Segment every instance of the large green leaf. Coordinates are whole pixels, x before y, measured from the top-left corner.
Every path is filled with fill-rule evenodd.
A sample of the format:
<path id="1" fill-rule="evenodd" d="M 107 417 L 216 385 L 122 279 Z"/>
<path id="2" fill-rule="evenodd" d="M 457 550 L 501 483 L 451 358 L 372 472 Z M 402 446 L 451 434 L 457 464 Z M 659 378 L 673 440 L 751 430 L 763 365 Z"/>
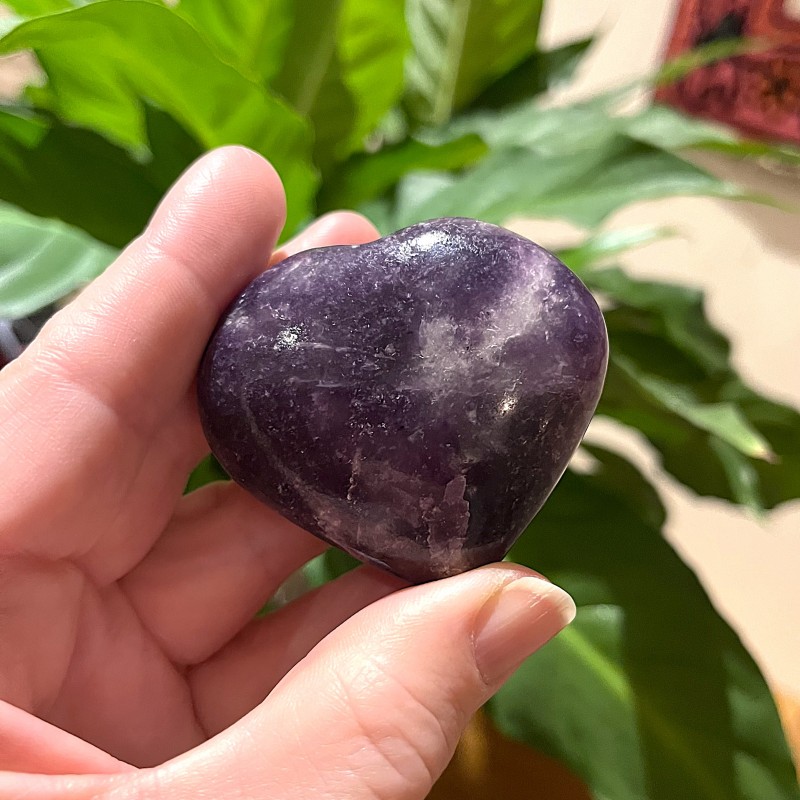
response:
<path id="1" fill-rule="evenodd" d="M 601 293 L 611 301 L 614 308 L 605 314 L 614 321 L 615 329 L 621 333 L 638 331 L 645 340 L 645 350 L 653 336 L 677 349 L 684 359 L 669 359 L 674 363 L 688 359 L 691 367 L 684 373 L 677 373 L 688 380 L 697 375 L 725 378 L 729 373 L 730 345 L 726 337 L 714 328 L 706 317 L 703 292 L 693 287 L 657 281 L 636 279 L 620 268 L 587 271 L 581 276 L 593 290 Z"/>
<path id="2" fill-rule="evenodd" d="M 274 83 L 280 93 L 304 116 L 311 113 L 322 89 L 327 74 L 336 70 L 338 21 L 342 0 L 332 0 L 325 2 L 318 0 L 297 0 L 286 52 L 286 57 Z"/>
<path id="3" fill-rule="evenodd" d="M 621 119 L 627 133 L 634 138 L 656 146 L 673 150 L 700 147 L 712 143 L 733 145 L 741 139 L 732 129 L 702 119 L 691 118 L 665 106 L 653 105 L 635 115 Z"/>
<path id="4" fill-rule="evenodd" d="M 372 200 L 391 187 L 410 171 L 429 170 L 457 170 L 474 163 L 487 153 L 487 147 L 482 138 L 471 132 L 453 136 L 447 135 L 437 137 L 431 130 L 423 133 L 430 141 L 407 137 L 374 153 L 359 154 L 345 162 L 326 181 L 320 196 L 320 205 L 323 210 L 335 207 L 353 207 Z M 573 68 L 580 54 L 588 47 L 590 40 L 585 40 L 550 53 L 536 53 L 513 74 L 505 76 L 474 102 L 478 104 L 492 105 L 504 102 L 503 98 L 510 93 L 517 94 L 529 80 L 535 80 L 535 86 L 525 86 L 525 91 L 540 91 L 556 82 Z"/>
<path id="5" fill-rule="evenodd" d="M 93 239 L 85 233 L 57 221 L 38 218 L 8 205 L 0 204 L 0 318 L 14 319 L 24 317 L 57 300 L 98 275 L 115 258 L 116 250 Z"/>
<path id="6" fill-rule="evenodd" d="M 437 192 L 428 194 L 422 203 L 401 186 L 398 203 L 396 208 L 397 226 L 436 216 L 457 215 L 472 216 L 501 224 L 513 215 L 565 218 L 585 226 L 595 226 L 610 214 L 629 203 L 679 194 L 744 197 L 742 190 L 715 177 L 662 147 L 651 126 L 649 136 L 644 123 L 635 128 L 633 119 L 613 116 L 614 93 L 593 100 L 562 108 L 543 109 L 529 102 L 502 109 L 484 109 L 463 114 L 443 126 L 420 131 L 419 138 L 430 144 L 442 144 L 469 134 L 480 136 L 491 149 L 490 155 L 457 180 L 444 181 Z M 637 136 L 627 134 L 630 126 Z"/>
<path id="7" fill-rule="evenodd" d="M 618 209 L 633 202 L 680 194 L 687 195 L 742 196 L 738 188 L 667 152 L 641 144 L 624 136 L 617 136 L 598 143 L 596 147 L 552 155 L 523 147 L 494 150 L 474 168 L 422 201 L 397 206 L 398 228 L 422 219 L 444 216 L 468 216 L 500 224 L 515 215 L 568 219 L 580 225 L 595 226 Z"/>
<path id="8" fill-rule="evenodd" d="M 246 144 L 269 158 L 283 178 L 289 203 L 288 230 L 309 214 L 316 181 L 308 160 L 310 138 L 306 123 L 280 100 L 220 60 L 193 27 L 167 7 L 138 0 L 110 0 L 22 23 L 0 40 L 0 53 L 34 48 L 49 78 L 48 96 L 51 110 L 63 119 L 98 132 L 123 145 L 142 151 L 146 145 L 145 115 L 141 97 L 160 107 L 205 148 L 232 143 Z"/>
<path id="9" fill-rule="evenodd" d="M 744 386 L 731 367 L 729 342 L 707 321 L 702 292 L 688 287 L 634 279 L 619 269 L 583 271 L 582 278 L 592 289 L 602 294 L 610 306 L 605 313 L 611 347 L 611 359 L 599 412 L 641 431 L 660 453 L 665 469 L 698 493 L 732 500 L 758 511 L 800 496 L 800 415 L 792 409 L 760 397 Z"/>
<path id="10" fill-rule="evenodd" d="M 281 67 L 294 17 L 292 0 L 223 0 L 180 0 L 176 11 L 188 21 L 215 46 L 223 59 L 236 67 L 253 80 L 267 83 L 276 76 Z"/>
<path id="11" fill-rule="evenodd" d="M 401 0 L 298 0 L 294 4 L 294 24 L 289 37 L 282 68 L 275 81 L 276 88 L 302 115 L 312 120 L 315 132 L 315 160 L 324 168 L 362 147 L 363 141 L 398 100 L 403 86 L 403 64 L 409 44 Z"/>
<path id="12" fill-rule="evenodd" d="M 355 100 L 356 118 L 352 136 L 359 145 L 364 137 L 373 130 L 384 116 L 398 101 L 404 85 L 404 63 L 410 47 L 410 40 L 405 20 L 403 0 L 345 0 L 342 5 L 337 46 L 341 61 L 343 81 Z"/>
<path id="13" fill-rule="evenodd" d="M 637 80 L 631 88 L 652 88 L 669 85 L 686 77 L 698 68 L 746 54 L 766 53 L 772 46 L 768 37 L 760 38 L 749 38 L 732 35 L 716 39 L 679 54 L 661 66 L 655 73 L 642 80 Z"/>
<path id="14" fill-rule="evenodd" d="M 595 800 L 797 800 L 800 796 L 792 762 L 771 695 L 754 662 L 733 632 L 718 615 L 696 578 L 659 534 L 665 513 L 651 487 L 629 463 L 607 451 L 589 448 L 599 464 L 591 476 L 568 473 L 512 552 L 512 558 L 541 571 L 571 593 L 580 609 L 575 623 L 529 660 L 490 703 L 489 710 L 501 730 L 564 762 L 586 782 Z"/>
<path id="15" fill-rule="evenodd" d="M 800 494 L 800 413 L 794 408 L 774 402 L 758 394 L 734 377 L 726 385 L 722 393 L 726 399 L 737 404 L 747 418 L 765 437 L 775 455 L 774 461 L 752 460 L 734 467 L 717 452 L 725 470 L 737 469 L 741 479 L 748 480 L 747 474 L 749 470 L 757 476 L 758 486 L 765 508 L 771 508 L 781 503 L 797 498 Z"/>
<path id="16" fill-rule="evenodd" d="M 480 109 L 461 114 L 441 129 L 423 132 L 431 142 L 437 142 L 468 133 L 477 133 L 492 147 L 528 146 L 544 154 L 553 155 L 593 148 L 616 136 L 622 135 L 665 151 L 674 152 L 689 148 L 721 151 L 737 157 L 767 157 L 791 164 L 800 163 L 800 150 L 790 146 L 747 140 L 725 126 L 690 117 L 662 105 L 652 105 L 634 114 L 619 114 L 616 109 L 629 95 L 630 89 L 622 88 L 569 106 L 542 108 L 521 95 L 518 104 L 497 108 L 487 101 Z"/>
<path id="17" fill-rule="evenodd" d="M 141 162 L 150 181 L 163 193 L 167 190 L 186 168 L 190 164 L 202 155 L 203 147 L 180 125 L 168 114 L 162 110 L 146 104 L 144 110 L 149 156 Z"/>
<path id="18" fill-rule="evenodd" d="M 654 105 L 633 116 L 621 118 L 621 124 L 628 135 L 642 142 L 673 151 L 686 148 L 714 150 L 740 157 L 767 157 L 794 165 L 800 164 L 800 150 L 789 145 L 775 144 L 744 139 L 731 129 L 719 124 L 689 117 L 665 106 Z"/>
<path id="19" fill-rule="evenodd" d="M 683 385 L 643 371 L 632 361 L 621 355 L 615 357 L 615 365 L 638 385 L 639 389 L 647 398 L 700 430 L 706 431 L 733 447 L 745 456 L 770 461 L 775 457 L 769 445 L 761 434 L 755 430 L 737 406 L 729 402 L 704 403 L 689 389 Z"/>
<path id="20" fill-rule="evenodd" d="M 41 217 L 55 217 L 82 228 L 96 238 L 121 247 L 140 233 L 168 184 L 161 184 L 145 165 L 132 160 L 127 152 L 95 133 L 39 118 L 26 118 L 0 112 L 0 199 L 19 206 Z"/>
<path id="21" fill-rule="evenodd" d="M 33 17 L 58 12 L 71 8 L 74 4 L 69 0 L 4 0 L 3 4 L 18 14 L 23 17 Z"/>
<path id="22" fill-rule="evenodd" d="M 572 42 L 550 51 L 536 51 L 509 72 L 503 75 L 483 90 L 470 104 L 470 108 L 500 108 L 528 100 L 540 94 L 552 90 L 570 79 L 595 40 L 588 38 Z"/>
<path id="23" fill-rule="evenodd" d="M 413 52 L 407 66 L 408 105 L 418 120 L 435 124 L 446 122 L 454 112 L 466 106 L 492 83 L 518 65 L 535 52 L 543 0 L 407 0 L 407 17 L 413 45 Z"/>
<path id="24" fill-rule="evenodd" d="M 491 148 L 508 149 L 518 147 L 534 149 L 544 155 L 553 156 L 593 149 L 597 146 L 604 146 L 624 131 L 623 121 L 613 115 L 614 92 L 588 101 L 561 107 L 543 108 L 534 102 L 523 102 L 503 108 L 483 108 L 464 112 L 440 127 L 423 129 L 418 135 L 431 143 L 437 143 L 470 133 L 479 134 Z"/>
<path id="25" fill-rule="evenodd" d="M 319 199 L 320 211 L 326 211 L 335 208 L 355 208 L 370 200 L 380 196 L 396 184 L 398 180 L 411 171 L 431 169 L 444 170 L 457 170 L 474 163 L 487 153 L 487 147 L 477 135 L 467 135 L 439 145 L 429 145 L 410 137 L 399 144 L 386 147 L 374 154 L 358 154 L 347 161 L 324 183 Z"/>
<path id="26" fill-rule="evenodd" d="M 669 236 L 672 232 L 668 229 L 648 227 L 596 232 L 578 246 L 561 249 L 557 252 L 558 257 L 573 271 L 579 274 L 591 267 L 596 267 L 614 256 Z"/>

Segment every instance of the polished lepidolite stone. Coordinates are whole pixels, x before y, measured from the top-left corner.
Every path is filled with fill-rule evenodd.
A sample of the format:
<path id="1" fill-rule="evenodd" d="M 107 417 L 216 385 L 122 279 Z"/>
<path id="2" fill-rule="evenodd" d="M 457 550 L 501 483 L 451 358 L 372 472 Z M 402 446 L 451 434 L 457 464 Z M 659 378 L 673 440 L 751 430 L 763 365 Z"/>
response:
<path id="1" fill-rule="evenodd" d="M 595 300 L 578 278 L 551 253 L 508 230 L 470 219 L 452 218 L 420 223 L 367 245 L 318 248 L 291 257 L 256 278 L 230 307 L 209 344 L 198 379 L 201 419 L 213 452 L 234 480 L 298 525 L 359 558 L 416 583 L 444 577 L 502 558 L 551 493 L 587 428 L 602 390 L 608 351 L 604 320 Z"/>

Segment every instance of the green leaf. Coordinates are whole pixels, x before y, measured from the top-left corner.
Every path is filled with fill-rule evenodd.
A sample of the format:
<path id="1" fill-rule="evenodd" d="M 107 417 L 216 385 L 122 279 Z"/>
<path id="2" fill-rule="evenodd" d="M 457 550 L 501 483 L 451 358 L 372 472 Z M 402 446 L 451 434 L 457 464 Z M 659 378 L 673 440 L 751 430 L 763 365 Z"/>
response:
<path id="1" fill-rule="evenodd" d="M 730 345 L 726 337 L 713 327 L 706 317 L 704 296 L 701 291 L 693 287 L 654 281 L 636 279 L 618 267 L 588 272 L 582 276 L 589 287 L 607 297 L 615 307 L 606 313 L 607 322 L 611 320 L 626 352 L 630 349 L 629 342 L 637 332 L 643 340 L 643 354 L 647 351 L 652 339 L 659 339 L 679 352 L 676 356 L 666 360 L 677 362 L 681 356 L 691 364 L 685 373 L 687 380 L 693 376 L 726 377 L 730 371 Z M 623 334 L 632 334 L 623 341 Z"/>
<path id="2" fill-rule="evenodd" d="M 567 219 L 588 227 L 597 225 L 618 209 L 633 202 L 675 195 L 707 195 L 729 197 L 742 197 L 739 189 L 668 153 L 641 144 L 617 135 L 594 148 L 550 156 L 530 149 L 518 147 L 493 151 L 474 168 L 421 203 L 398 210 L 398 227 L 423 219 L 445 216 L 467 216 L 501 224 L 514 215 Z"/>
<path id="3" fill-rule="evenodd" d="M 28 19 L 39 16 L 43 16 L 84 6 L 105 0 L 4 0 L 3 4 L 16 11 L 20 16 Z M 163 0 L 141 0 L 163 6 Z"/>
<path id="4" fill-rule="evenodd" d="M 764 157 L 790 164 L 800 164 L 800 150 L 791 146 L 746 140 L 725 126 L 690 117 L 665 106 L 653 105 L 633 115 L 620 115 L 615 110 L 630 93 L 630 88 L 612 91 L 573 105 L 551 108 L 541 108 L 529 101 L 499 109 L 487 107 L 462 114 L 438 130 L 429 130 L 422 133 L 430 142 L 439 142 L 468 133 L 477 133 L 492 147 L 530 147 L 544 154 L 553 155 L 604 146 L 610 139 L 622 135 L 652 147 L 673 153 L 687 148 L 719 151 L 738 157 Z"/>
<path id="5" fill-rule="evenodd" d="M 407 67 L 408 104 L 416 119 L 425 123 L 440 124 L 446 122 L 454 112 L 466 106 L 496 80 L 518 65 L 535 52 L 543 0 L 407 0 L 407 17 L 413 48 Z"/>
<path id="6" fill-rule="evenodd" d="M 128 153 L 95 133 L 34 117 L 24 118 L 0 111 L 0 198 L 39 216 L 57 218 L 83 229 L 99 240 L 121 247 L 140 233 L 165 189 L 143 164 L 133 161 Z"/>
<path id="7" fill-rule="evenodd" d="M 418 216 L 415 211 L 416 204 L 423 205 L 440 192 L 446 191 L 454 186 L 458 179 L 454 174 L 446 172 L 424 170 L 411 172 L 400 182 L 396 188 L 394 201 L 388 205 L 385 215 L 385 223 L 389 231 L 395 231 L 407 225 L 426 219 L 430 219 L 441 215 Z"/>
<path id="8" fill-rule="evenodd" d="M 774 462 L 749 461 L 751 468 L 757 474 L 759 491 L 765 508 L 771 508 L 781 503 L 796 499 L 800 494 L 800 413 L 795 409 L 763 397 L 746 386 L 737 377 L 732 377 L 721 392 L 722 396 L 742 409 L 745 416 L 762 434 L 769 443 L 775 457 Z"/>
<path id="9" fill-rule="evenodd" d="M 175 11 L 192 24 L 217 50 L 223 60 L 234 66 L 254 81 L 268 83 L 278 74 L 284 57 L 293 20 L 293 4 L 291 0 L 263 0 L 257 3 L 249 0 L 181 0 Z"/>
<path id="10" fill-rule="evenodd" d="M 116 250 L 93 239 L 86 234 L 60 222 L 36 217 L 10 206 L 0 204 L 0 318 L 15 319 L 25 317 L 57 300 L 96 277 L 116 256 Z"/>
<path id="11" fill-rule="evenodd" d="M 317 179 L 308 162 L 310 139 L 307 124 L 280 100 L 221 61 L 191 25 L 164 6 L 139 0 L 110 0 L 22 23 L 0 40 L 0 53 L 34 48 L 49 78 L 50 108 L 61 118 L 100 133 L 140 154 L 146 151 L 145 111 L 140 97 L 161 108 L 182 126 L 204 149 L 234 143 L 248 145 L 270 159 L 282 177 L 288 195 L 288 231 L 309 216 Z"/>
<path id="12" fill-rule="evenodd" d="M 738 448 L 708 430 L 709 426 L 685 413 L 678 413 L 652 394 L 638 377 L 633 377 L 619 366 L 624 360 L 619 351 L 626 343 L 617 331 L 609 331 L 612 350 L 604 393 L 598 408 L 598 415 L 611 417 L 643 434 L 661 456 L 663 468 L 698 494 L 718 497 L 746 505 L 758 513 L 776 504 L 797 497 L 798 463 L 786 464 L 775 454 L 769 462 L 748 457 Z M 672 355 L 679 359 L 679 355 L 654 337 L 647 335 L 641 343 L 641 350 L 651 350 L 647 363 L 651 369 L 687 372 L 681 379 L 709 392 L 713 387 L 710 381 L 688 376 L 691 366 L 684 362 L 666 360 Z M 777 451 L 765 430 L 750 420 L 743 408 L 720 403 L 720 407 L 753 426 L 769 444 L 771 454 Z M 768 499 L 765 491 L 776 478 L 784 483 L 783 493 L 779 495 L 772 488 L 773 499 Z M 757 467 L 760 463 L 770 467 L 770 473 L 763 477 Z M 789 485 L 790 478 L 795 480 L 794 486 Z M 718 387 L 712 394 L 720 395 Z M 721 428 L 723 420 L 716 420 Z"/>
<path id="13" fill-rule="evenodd" d="M 469 106 L 472 109 L 484 108 L 495 109 L 525 101 L 556 88 L 570 79 L 595 40 L 588 38 L 573 42 L 556 49 L 548 51 L 536 51 L 514 68 L 487 87 Z"/>
<path id="14" fill-rule="evenodd" d="M 623 119 L 624 130 L 630 137 L 651 145 L 673 151 L 687 148 L 719 151 L 737 157 L 765 157 L 789 164 L 800 164 L 800 150 L 794 147 L 744 139 L 729 128 L 703 120 L 689 117 L 665 106 L 654 105 L 634 116 Z"/>
<path id="15" fill-rule="evenodd" d="M 608 259 L 634 248 L 646 245 L 672 235 L 672 231 L 662 228 L 642 227 L 601 232 L 592 235 L 578 246 L 559 250 L 557 256 L 574 272 L 579 273 Z"/>
<path id="16" fill-rule="evenodd" d="M 479 136 L 468 135 L 440 145 L 429 145 L 412 138 L 395 145 L 386 147 L 374 154 L 360 154 L 351 158 L 340 167 L 323 186 L 319 199 L 320 210 L 325 211 L 335 208 L 355 208 L 372 199 L 380 196 L 397 183 L 400 178 L 412 171 L 419 170 L 457 170 L 474 163 L 486 154 L 487 148 Z"/>
<path id="17" fill-rule="evenodd" d="M 632 361 L 618 354 L 615 359 L 615 365 L 638 384 L 639 388 L 654 402 L 698 428 L 712 434 L 720 440 L 730 445 L 744 455 L 753 458 L 772 461 L 775 457 L 765 439 L 747 420 L 739 408 L 728 402 L 701 403 L 687 387 L 644 372 Z"/>
<path id="18" fill-rule="evenodd" d="M 336 548 L 331 548 L 305 565 L 302 571 L 307 580 L 309 587 L 313 588 L 323 585 L 360 566 L 360 562 L 348 554 Z"/>
<path id="19" fill-rule="evenodd" d="M 632 202 L 680 194 L 744 198 L 742 190 L 711 175 L 657 145 L 647 143 L 644 123 L 636 130 L 636 119 L 613 116 L 614 93 L 565 108 L 542 109 L 529 102 L 501 110 L 480 110 L 461 115 L 443 127 L 419 132 L 422 140 L 436 145 L 470 133 L 479 135 L 493 151 L 461 179 L 449 185 L 422 207 L 417 204 L 398 209 L 398 224 L 434 216 L 465 215 L 501 223 L 514 214 L 566 218 L 584 226 L 596 226 L 613 211 Z M 627 134 L 630 127 L 639 138 Z"/>
<path id="20" fill-rule="evenodd" d="M 339 25 L 338 49 L 342 65 L 342 77 L 355 102 L 356 118 L 352 136 L 355 143 L 360 145 L 365 136 L 373 131 L 384 116 L 398 101 L 404 85 L 404 63 L 410 47 L 410 39 L 406 25 L 403 0 L 344 0 Z"/>
<path id="21" fill-rule="evenodd" d="M 749 459 L 737 448 L 719 438 L 712 438 L 709 443 L 709 447 L 714 451 L 724 471 L 731 490 L 732 499 L 738 504 L 747 508 L 759 516 L 763 516 L 764 502 L 761 496 L 758 473 Z"/>
<path id="22" fill-rule="evenodd" d="M 393 205 L 387 197 L 379 197 L 361 204 L 358 209 L 360 213 L 370 220 L 382 236 L 388 235 L 396 230 L 394 226 L 394 212 Z"/>
<path id="23" fill-rule="evenodd" d="M 795 410 L 761 397 L 743 385 L 730 364 L 730 344 L 706 319 L 702 292 L 688 287 L 634 279 L 619 269 L 588 270 L 581 276 L 589 287 L 604 296 L 611 354 L 605 388 L 598 411 L 640 431 L 660 453 L 665 470 L 699 494 L 715 496 L 746 505 L 757 511 L 800 497 L 800 415 Z"/>
<path id="24" fill-rule="evenodd" d="M 654 105 L 629 118 L 623 118 L 623 123 L 626 133 L 631 137 L 654 146 L 672 150 L 700 147 L 707 143 L 734 144 L 740 139 L 732 129 L 705 120 L 688 117 L 666 106 Z"/>
<path id="25" fill-rule="evenodd" d="M 596 173 L 587 172 L 575 178 L 565 186 L 561 186 L 548 197 L 542 197 L 528 213 L 544 216 L 564 218 L 586 226 L 597 225 L 613 212 L 631 203 L 671 196 L 688 196 L 693 195 L 744 198 L 744 193 L 738 187 L 715 177 L 670 153 L 622 139 L 616 148 L 610 146 L 607 150 L 607 158 L 596 166 Z"/>
<path id="26" fill-rule="evenodd" d="M 418 135 L 431 143 L 438 143 L 471 133 L 479 135 L 492 148 L 508 149 L 518 147 L 534 149 L 544 155 L 552 156 L 604 147 L 621 133 L 622 122 L 612 114 L 613 95 L 605 95 L 582 103 L 556 108 L 543 108 L 530 101 L 499 109 L 486 108 L 464 112 L 440 127 L 423 129 Z"/>
<path id="27" fill-rule="evenodd" d="M 151 181 L 160 191 L 165 192 L 191 163 L 202 155 L 203 147 L 181 126 L 168 114 L 146 103 L 144 108 L 148 147 L 150 152 L 149 158 L 144 162 L 144 170 Z"/>
<path id="28" fill-rule="evenodd" d="M 68 0 L 4 0 L 3 4 L 22 17 L 34 17 L 54 13 L 72 8 L 74 4 Z"/>
<path id="29" fill-rule="evenodd" d="M 742 55 L 767 51 L 771 46 L 767 37 L 760 39 L 733 37 L 713 41 L 680 54 L 663 65 L 656 74 L 648 79 L 648 83 L 652 85 L 667 85 L 682 79 L 698 68 L 720 61 Z"/>
<path id="30" fill-rule="evenodd" d="M 275 81 L 276 88 L 301 115 L 306 116 L 311 114 L 328 74 L 336 69 L 337 51 L 336 44 L 339 12 L 342 0 L 323 2 L 319 0 L 296 0 L 292 27 L 287 43 L 286 56 Z"/>
<path id="31" fill-rule="evenodd" d="M 571 593 L 580 609 L 575 622 L 523 665 L 491 703 L 488 710 L 501 730 L 560 760 L 587 783 L 592 797 L 602 800 L 752 800 L 797 800 L 800 796 L 794 769 L 771 694 L 755 663 L 727 624 L 720 618 L 695 576 L 659 534 L 664 511 L 651 487 L 629 463 L 611 452 L 591 447 L 598 466 L 592 475 L 567 474 L 512 552 L 513 559 L 539 570 Z"/>
<path id="32" fill-rule="evenodd" d="M 294 26 L 290 34 L 283 66 L 275 81 L 275 87 L 301 115 L 312 120 L 315 132 L 315 160 L 324 169 L 362 147 L 365 137 L 375 129 L 383 117 L 398 101 L 403 85 L 403 64 L 409 44 L 401 0 L 299 0 L 295 4 Z"/>
<path id="33" fill-rule="evenodd" d="M 186 494 L 192 492 L 212 482 L 225 481 L 230 480 L 229 476 L 213 454 L 208 454 L 195 468 L 190 475 L 183 493 Z"/>

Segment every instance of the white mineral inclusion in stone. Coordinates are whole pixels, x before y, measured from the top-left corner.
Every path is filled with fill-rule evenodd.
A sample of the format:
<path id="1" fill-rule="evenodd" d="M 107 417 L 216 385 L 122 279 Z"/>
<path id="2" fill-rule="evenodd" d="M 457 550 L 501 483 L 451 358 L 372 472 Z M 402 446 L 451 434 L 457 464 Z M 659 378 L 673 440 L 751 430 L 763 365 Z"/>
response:
<path id="1" fill-rule="evenodd" d="M 290 326 L 279 331 L 275 339 L 275 343 L 273 347 L 276 350 L 281 350 L 293 347 L 299 340 L 302 333 L 302 328 L 299 326 Z"/>

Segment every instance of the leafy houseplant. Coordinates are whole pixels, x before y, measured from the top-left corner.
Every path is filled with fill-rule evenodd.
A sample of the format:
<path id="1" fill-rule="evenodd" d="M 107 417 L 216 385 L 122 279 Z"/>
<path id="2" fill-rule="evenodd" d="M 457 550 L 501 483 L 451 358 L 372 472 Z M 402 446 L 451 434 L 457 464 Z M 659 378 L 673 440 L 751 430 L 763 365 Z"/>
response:
<path id="1" fill-rule="evenodd" d="M 103 269 L 122 245 L 139 233 L 162 193 L 186 165 L 205 149 L 237 141 L 270 157 L 286 184 L 289 212 L 285 236 L 321 212 L 342 206 L 362 210 L 385 232 L 430 217 L 462 214 L 501 224 L 512 215 L 565 218 L 587 228 L 586 242 L 560 255 L 605 301 L 612 354 L 607 385 L 598 413 L 638 430 L 658 453 L 663 469 L 696 492 L 763 512 L 800 495 L 800 414 L 749 390 L 730 365 L 728 340 L 706 320 L 702 294 L 685 286 L 637 280 L 612 261 L 616 254 L 661 235 L 655 230 L 603 233 L 599 226 L 612 212 L 633 201 L 682 194 L 740 197 L 743 192 L 680 157 L 687 147 L 800 159 L 788 150 L 742 141 L 731 133 L 654 106 L 630 117 L 615 114 L 618 93 L 562 108 L 546 108 L 538 101 L 558 81 L 567 79 L 590 43 L 580 41 L 554 51 L 540 50 L 537 30 L 544 0 L 184 0 L 169 6 L 151 0 L 12 0 L 0 54 L 33 49 L 46 77 L 0 111 L 0 317 L 18 321 L 63 298 Z M 576 623 L 528 663 L 486 708 L 493 725 L 508 735 L 564 763 L 595 799 L 782 800 L 800 797 L 796 777 L 772 698 L 752 658 L 710 603 L 699 581 L 660 535 L 666 515 L 655 489 L 622 454 L 587 444 L 592 469 L 568 473 L 511 556 L 546 573 L 572 593 L 580 609 Z M 351 566 L 339 553 L 329 553 L 306 568 L 309 582 L 326 580 Z M 194 473 L 189 489 L 220 475 L 208 460 Z"/>

